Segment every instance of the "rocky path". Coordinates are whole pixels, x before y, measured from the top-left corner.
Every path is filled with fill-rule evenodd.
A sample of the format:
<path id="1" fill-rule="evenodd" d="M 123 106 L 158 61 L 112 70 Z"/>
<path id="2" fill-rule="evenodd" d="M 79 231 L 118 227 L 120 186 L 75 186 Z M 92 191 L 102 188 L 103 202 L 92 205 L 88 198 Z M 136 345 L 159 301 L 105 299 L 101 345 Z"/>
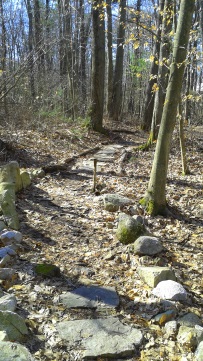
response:
<path id="1" fill-rule="evenodd" d="M 137 186 L 141 188 L 148 181 L 144 179 L 146 173 L 142 172 L 141 181 L 139 171 L 143 165 L 141 158 L 135 158 L 136 169 L 128 165 L 128 155 L 132 156 L 132 146 L 117 144 L 103 146 L 102 150 L 77 163 L 70 169 L 53 174 L 34 182 L 19 198 L 18 211 L 21 216 L 21 231 L 23 239 L 18 255 L 14 257 L 11 267 L 15 269 L 16 276 L 1 283 L 9 295 L 14 294 L 17 302 L 17 314 L 27 321 L 25 345 L 35 360 L 80 360 L 87 359 L 107 360 L 111 358 L 130 360 L 185 360 L 202 359 L 202 350 L 203 330 L 201 320 L 201 291 L 199 287 L 201 276 L 196 267 L 194 272 L 188 271 L 183 272 L 174 254 L 181 251 L 186 260 L 192 249 L 198 265 L 200 254 L 189 239 L 186 248 L 181 244 L 170 242 L 178 228 L 182 235 L 182 239 L 187 236 L 188 229 L 198 235 L 200 218 L 196 218 L 195 222 L 185 231 L 186 224 L 160 218 L 155 220 L 145 217 L 134 195 Z M 155 253 L 150 255 L 147 246 L 144 253 L 138 254 L 127 245 L 122 244 L 115 236 L 121 210 L 130 216 L 138 215 L 145 221 L 150 233 L 160 238 L 163 247 L 159 248 L 154 244 Z M 119 193 L 132 201 L 122 206 L 123 197 L 117 210 L 110 212 L 106 209 L 102 199 L 103 195 Z M 177 284 L 170 284 L 170 289 L 178 285 L 183 286 L 168 296 L 156 292 L 157 280 L 174 282 L 174 274 Z M 60 269 L 60 273 L 45 277 L 36 271 L 36 264 L 55 264 Z M 96 196 L 92 193 L 93 181 L 93 159 L 97 159 L 97 192 L 101 194 Z M 19 355 L 18 361 L 32 359 L 24 349 L 18 351 Z M 190 277 L 198 287 L 193 289 L 186 281 Z M 159 229 L 167 228 L 169 237 Z M 7 341 L 2 341 L 2 351 L 5 347 Z M 196 236 L 196 247 L 201 246 Z M 170 222 L 176 222 L 173 230 Z M 152 155 L 145 155 L 150 160 Z"/>

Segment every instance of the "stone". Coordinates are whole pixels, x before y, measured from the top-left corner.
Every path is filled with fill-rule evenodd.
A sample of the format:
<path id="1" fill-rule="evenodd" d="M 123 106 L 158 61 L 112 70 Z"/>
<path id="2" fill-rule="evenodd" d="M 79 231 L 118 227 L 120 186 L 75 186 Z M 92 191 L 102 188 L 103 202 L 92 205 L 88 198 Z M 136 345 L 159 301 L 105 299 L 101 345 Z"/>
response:
<path id="1" fill-rule="evenodd" d="M 6 225 L 3 220 L 0 220 L 0 232 L 4 230 L 6 227 Z"/>
<path id="2" fill-rule="evenodd" d="M 125 214 L 126 213 L 120 213 L 119 218 L 118 227 L 116 233 L 117 238 L 121 243 L 126 244 L 126 245 L 134 242 L 138 237 L 147 233 L 146 229 L 144 225 L 137 221 L 132 217 Z"/>
<path id="3" fill-rule="evenodd" d="M 190 350 L 193 351 L 197 345 L 197 334 L 194 328 L 185 326 L 180 326 L 179 331 L 177 336 L 177 340 L 181 346 L 185 347 Z"/>
<path id="4" fill-rule="evenodd" d="M 68 308 L 96 308 L 101 307 L 114 308 L 119 305 L 119 298 L 115 290 L 115 288 L 111 287 L 89 286 L 90 287 L 82 286 L 70 292 L 60 295 L 60 301 Z"/>
<path id="5" fill-rule="evenodd" d="M 25 336 L 28 334 L 28 330 L 24 320 L 22 317 L 15 313 L 10 311 L 0 311 L 0 331 L 6 331 L 9 339 L 11 341 L 23 341 Z"/>
<path id="6" fill-rule="evenodd" d="M 0 361 L 34 361 L 34 360 L 27 348 L 17 343 L 10 342 L 6 341 L 1 341 L 0 344 Z"/>
<path id="7" fill-rule="evenodd" d="M 6 264 L 10 262 L 11 258 L 7 253 L 5 256 L 1 258 L 0 256 L 0 268 L 4 267 Z"/>
<path id="8" fill-rule="evenodd" d="M 24 188 L 28 188 L 26 187 L 30 186 L 31 182 L 31 180 L 30 176 L 28 172 L 24 170 L 20 171 L 20 174 L 22 182 L 22 187 Z"/>
<path id="9" fill-rule="evenodd" d="M 166 322 L 165 327 L 164 326 L 167 335 L 170 336 L 171 336 L 175 335 L 177 331 L 177 327 L 178 325 L 176 320 L 173 320 Z"/>
<path id="10" fill-rule="evenodd" d="M 169 310 L 167 311 L 166 311 L 157 315 L 152 318 L 153 321 L 161 326 L 165 325 L 167 321 L 168 322 L 172 320 L 176 317 L 176 313 L 175 310 Z"/>
<path id="11" fill-rule="evenodd" d="M 172 280 L 165 280 L 167 281 L 162 281 L 153 289 L 152 293 L 156 296 L 162 299 L 167 299 L 177 301 L 187 301 L 188 297 L 188 295 L 186 291 L 182 285 Z"/>
<path id="12" fill-rule="evenodd" d="M 90 319 L 70 321 L 63 321 L 56 326 L 60 337 L 68 342 L 71 348 L 75 348 L 79 346 L 82 351 L 83 349 L 83 360 L 87 359 L 100 357 L 113 358 L 117 359 L 120 357 L 130 356 L 134 355 L 135 349 L 141 345 L 143 337 L 141 331 L 135 328 L 122 324 L 117 317 L 108 317 L 104 319 Z"/>
<path id="13" fill-rule="evenodd" d="M 201 341 L 198 346 L 195 352 L 195 360 L 198 361 L 202 361 L 203 359 L 203 341 Z"/>
<path id="14" fill-rule="evenodd" d="M 5 280 L 12 279 L 13 275 L 14 277 L 15 271 L 15 270 L 10 268 L 0 268 L 0 280 Z"/>
<path id="15" fill-rule="evenodd" d="M 4 331 L 0 331 L 0 342 L 3 341 L 9 341 L 9 339 L 7 333 Z"/>
<path id="16" fill-rule="evenodd" d="M 140 236 L 134 243 L 133 248 L 134 254 L 143 255 L 154 255 L 160 253 L 163 249 L 163 247 L 159 239 L 155 237 L 145 236 Z"/>
<path id="17" fill-rule="evenodd" d="M 45 171 L 42 169 L 35 169 L 31 172 L 30 177 L 31 175 L 31 179 L 36 178 L 44 178 L 45 176 Z"/>
<path id="18" fill-rule="evenodd" d="M 170 267 L 148 266 L 150 267 L 143 266 L 139 266 L 137 269 L 137 271 L 141 279 L 143 279 L 145 283 L 146 283 L 151 287 L 156 287 L 161 281 L 168 280 L 174 280 L 175 282 L 176 278 L 174 272 Z"/>
<path id="19" fill-rule="evenodd" d="M 14 161 L 11 162 L 1 167 L 0 168 L 0 183 L 9 182 L 7 183 L 12 183 L 14 186 L 14 192 L 17 192 L 21 190 L 22 188 L 22 181 L 20 175 L 20 170 L 18 162 Z"/>
<path id="20" fill-rule="evenodd" d="M 19 221 L 18 216 L 15 205 L 15 183 L 3 182 L 5 183 L 0 183 L 0 210 L 3 215 L 4 222 L 6 223 L 8 227 L 17 230 L 19 229 Z"/>
<path id="21" fill-rule="evenodd" d="M 15 256 L 16 254 L 16 253 L 11 247 L 7 246 L 6 247 L 0 248 L 0 259 L 6 256 L 7 255 L 11 256 Z"/>
<path id="22" fill-rule="evenodd" d="M 115 212 L 119 210 L 120 207 L 123 207 L 134 203 L 132 200 L 126 197 L 121 196 L 117 194 L 106 194 L 103 196 L 104 204 L 104 209 L 111 212 Z"/>
<path id="23" fill-rule="evenodd" d="M 2 233 L 0 238 L 1 238 L 2 243 L 6 246 L 7 245 L 9 245 L 13 243 L 21 243 L 22 241 L 22 233 L 18 231 L 6 231 Z"/>
<path id="24" fill-rule="evenodd" d="M 16 297 L 14 295 L 10 294 L 5 294 L 2 296 L 0 296 L 0 310 L 3 311 L 10 311 L 14 312 L 17 306 L 17 304 Z"/>
<path id="25" fill-rule="evenodd" d="M 51 277 L 49 278 L 56 277 L 60 277 L 60 268 L 55 265 L 43 263 L 44 264 L 38 264 L 35 266 L 35 270 L 36 274 L 45 277 Z"/>
<path id="26" fill-rule="evenodd" d="M 183 326 L 194 327 L 196 325 L 202 326 L 202 322 L 200 318 L 194 313 L 190 312 L 191 313 L 188 313 L 183 316 L 178 318 L 178 320 L 177 320 L 179 324 Z"/>

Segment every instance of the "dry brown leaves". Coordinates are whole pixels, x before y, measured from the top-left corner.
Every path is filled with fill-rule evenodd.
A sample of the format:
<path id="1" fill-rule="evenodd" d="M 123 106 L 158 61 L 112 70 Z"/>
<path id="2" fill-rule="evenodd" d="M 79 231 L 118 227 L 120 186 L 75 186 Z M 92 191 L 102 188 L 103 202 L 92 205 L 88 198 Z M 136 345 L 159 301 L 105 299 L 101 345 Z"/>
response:
<path id="1" fill-rule="evenodd" d="M 176 210 L 178 218 L 151 217 L 145 214 L 150 231 L 162 240 L 167 251 L 160 256 L 152 258 L 133 256 L 128 247 L 120 244 L 115 237 L 118 213 L 110 213 L 105 211 L 92 192 L 92 172 L 71 173 L 69 168 L 65 171 L 52 174 L 34 182 L 31 187 L 19 195 L 17 205 L 20 217 L 25 249 L 14 265 L 18 274 L 18 279 L 6 287 L 9 292 L 14 292 L 18 300 L 19 312 L 27 318 L 28 325 L 32 333 L 27 345 L 37 360 L 81 360 L 74 350 L 68 354 L 55 333 L 55 324 L 63 319 L 87 317 L 87 310 L 85 315 L 80 311 L 68 312 L 58 302 L 60 294 L 82 284 L 95 284 L 115 286 L 120 297 L 120 307 L 116 312 L 126 322 L 141 328 L 144 332 L 146 340 L 139 360 L 179 360 L 182 353 L 179 349 L 175 339 L 166 338 L 163 328 L 150 322 L 153 316 L 162 311 L 161 306 L 151 295 L 151 289 L 140 280 L 136 272 L 137 266 L 141 264 L 172 265 L 178 279 L 191 294 L 191 303 L 187 305 L 178 305 L 180 315 L 190 310 L 201 315 L 202 299 L 202 226 L 200 214 L 200 202 L 202 202 L 201 153 L 197 152 L 195 140 L 188 140 L 188 155 L 191 174 L 185 177 L 181 176 L 181 164 L 177 133 L 175 133 L 171 152 L 167 188 L 167 195 L 170 206 Z M 148 152 L 134 151 L 135 146 L 143 142 L 145 135 L 138 130 L 135 134 L 113 133 L 108 137 L 98 135 L 79 128 L 66 128 L 66 125 L 61 125 L 49 131 L 16 131 L 9 135 L 15 152 L 8 155 L 6 160 L 15 159 L 28 168 L 41 167 L 50 163 L 61 163 L 65 159 L 97 144 L 108 143 L 123 144 L 131 156 L 125 163 L 125 176 L 118 176 L 115 171 L 121 154 L 116 154 L 114 163 L 106 163 L 99 177 L 99 181 L 103 186 L 105 192 L 119 193 L 133 199 L 138 204 L 146 189 L 153 157 L 153 148 Z M 34 274 L 33 268 L 34 263 L 49 262 L 60 267 L 62 275 L 61 279 L 41 279 Z"/>

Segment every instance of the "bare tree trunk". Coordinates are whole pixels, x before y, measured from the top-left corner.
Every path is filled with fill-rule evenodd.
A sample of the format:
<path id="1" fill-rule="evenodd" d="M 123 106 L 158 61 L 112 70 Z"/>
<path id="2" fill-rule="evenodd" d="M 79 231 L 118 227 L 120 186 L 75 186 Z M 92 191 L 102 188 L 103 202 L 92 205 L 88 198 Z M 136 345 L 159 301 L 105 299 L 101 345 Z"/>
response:
<path id="1" fill-rule="evenodd" d="M 35 96 L 36 96 L 35 87 L 34 69 L 34 65 L 33 46 L 33 13 L 30 0 L 24 0 L 26 1 L 27 9 L 29 24 L 28 42 L 29 54 L 29 70 L 30 88 L 32 100 L 34 100 Z"/>
<path id="2" fill-rule="evenodd" d="M 170 67 L 170 73 L 165 102 L 157 143 L 147 192 L 141 203 L 146 206 L 148 213 L 155 215 L 159 214 L 168 215 L 166 197 L 166 184 L 168 164 L 171 140 L 176 120 L 177 108 L 180 97 L 185 66 L 185 62 L 189 37 L 190 28 L 192 23 L 192 18 L 195 4 L 194 0 L 182 0 L 181 2 L 177 28 L 174 40 L 172 65 Z"/>
<path id="3" fill-rule="evenodd" d="M 121 114 L 122 101 L 123 83 L 122 85 L 123 77 L 123 70 L 124 48 L 125 34 L 126 12 L 126 0 L 120 0 L 119 8 L 120 14 L 118 33 L 117 44 L 116 60 L 115 67 L 113 85 L 113 92 L 110 112 L 110 116 L 113 120 L 117 121 L 121 119 L 122 115 Z"/>
<path id="4" fill-rule="evenodd" d="M 147 86 L 145 100 L 144 110 L 143 117 L 141 125 L 141 128 L 146 131 L 149 131 L 151 127 L 152 122 L 152 118 L 154 106 L 155 93 L 153 92 L 153 88 L 156 83 L 157 83 L 158 69 L 158 63 L 160 51 L 161 28 L 162 20 L 162 14 L 164 7 L 165 0 L 161 0 L 160 3 L 160 9 L 158 14 L 157 23 L 157 30 L 155 42 L 153 52 L 153 60 L 151 66 L 150 73 L 150 77 Z"/>
<path id="5" fill-rule="evenodd" d="M 1 0 L 0 1 L 0 7 L 1 25 L 1 49 L 0 53 L 1 57 L 1 65 L 2 73 L 3 85 L 1 91 L 1 92 L 3 96 L 4 107 L 5 115 L 8 116 L 8 112 L 7 99 L 6 94 L 7 94 L 6 75 L 6 62 L 7 54 L 6 35 L 6 29 L 4 15 L 3 5 L 3 1 Z"/>
<path id="6" fill-rule="evenodd" d="M 93 27 L 93 47 L 92 70 L 92 102 L 90 114 L 91 120 L 91 125 L 92 129 L 99 132 L 103 132 L 103 121 L 104 99 L 104 91 L 105 69 L 105 28 L 104 17 L 103 0 L 93 1 L 92 11 Z"/>
<path id="7" fill-rule="evenodd" d="M 159 62 L 158 77 L 157 81 L 158 87 L 157 91 L 155 92 L 155 96 L 153 114 L 151 127 L 150 140 L 149 138 L 150 143 L 157 139 L 159 127 L 160 125 L 162 114 L 165 98 L 168 79 L 169 69 L 169 65 L 168 61 L 170 56 L 170 44 L 169 35 L 168 35 L 172 28 L 172 20 L 171 16 L 173 13 L 173 1 L 169 0 L 164 0 L 165 4 L 164 3 L 164 8 L 162 26 L 161 40 L 160 51 Z"/>
<path id="8" fill-rule="evenodd" d="M 108 92 L 107 107 L 108 115 L 110 112 L 112 99 L 113 89 L 113 60 L 112 49 L 113 45 L 112 26 L 112 2 L 111 0 L 107 0 L 107 20 L 108 24 L 107 29 L 107 37 L 108 57 Z"/>

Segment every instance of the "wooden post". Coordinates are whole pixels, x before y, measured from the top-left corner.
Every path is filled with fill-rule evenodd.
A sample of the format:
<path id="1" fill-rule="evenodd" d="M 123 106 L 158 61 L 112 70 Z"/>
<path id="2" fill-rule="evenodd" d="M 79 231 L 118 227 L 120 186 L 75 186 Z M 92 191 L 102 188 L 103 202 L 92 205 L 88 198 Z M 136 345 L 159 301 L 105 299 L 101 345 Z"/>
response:
<path id="1" fill-rule="evenodd" d="M 94 158 L 93 160 L 94 162 L 93 177 L 93 192 L 95 192 L 96 188 L 96 184 L 97 178 L 96 180 L 97 165 L 97 159 Z"/>

